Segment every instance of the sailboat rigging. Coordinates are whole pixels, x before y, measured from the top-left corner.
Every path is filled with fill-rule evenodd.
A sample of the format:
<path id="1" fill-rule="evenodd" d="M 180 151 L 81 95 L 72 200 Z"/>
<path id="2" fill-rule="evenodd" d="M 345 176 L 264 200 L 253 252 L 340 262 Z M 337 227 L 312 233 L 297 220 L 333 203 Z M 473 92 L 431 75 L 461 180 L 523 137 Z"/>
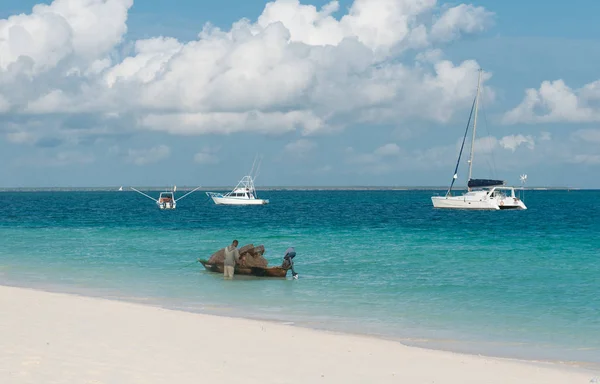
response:
<path id="1" fill-rule="evenodd" d="M 514 187 L 508 187 L 503 180 L 489 179 L 472 179 L 472 172 L 477 125 L 482 71 L 480 68 L 478 76 L 477 89 L 475 98 L 472 105 L 460 150 L 457 162 L 449 189 L 444 196 L 435 196 L 431 197 L 434 208 L 465 209 L 495 210 L 514 209 L 527 209 L 524 203 L 516 196 Z M 452 196 L 452 189 L 458 177 L 458 170 L 471 121 L 473 117 L 473 128 L 468 165 L 467 193 L 456 196 Z"/>

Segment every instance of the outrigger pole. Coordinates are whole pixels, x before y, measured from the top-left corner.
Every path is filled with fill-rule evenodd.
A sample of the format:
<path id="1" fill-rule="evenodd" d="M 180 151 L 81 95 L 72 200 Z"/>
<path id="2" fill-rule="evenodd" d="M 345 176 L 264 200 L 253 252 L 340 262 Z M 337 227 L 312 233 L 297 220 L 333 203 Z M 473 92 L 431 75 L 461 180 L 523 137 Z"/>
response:
<path id="1" fill-rule="evenodd" d="M 192 193 L 201 188 L 201 186 L 198 187 L 187 193 L 181 197 L 177 199 L 174 200 L 176 201 L 180 200 Z"/>
<path id="2" fill-rule="evenodd" d="M 136 189 L 132 187 L 130 187 L 131 189 L 148 198 L 156 202 L 158 200 L 154 198 Z"/>

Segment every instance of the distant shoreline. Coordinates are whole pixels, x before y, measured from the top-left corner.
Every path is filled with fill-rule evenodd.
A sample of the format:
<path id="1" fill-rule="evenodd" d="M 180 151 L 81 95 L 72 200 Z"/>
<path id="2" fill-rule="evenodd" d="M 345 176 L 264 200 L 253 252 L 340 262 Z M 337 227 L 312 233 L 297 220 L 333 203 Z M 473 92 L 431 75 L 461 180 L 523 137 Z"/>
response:
<path id="1" fill-rule="evenodd" d="M 447 190 L 448 186 L 261 186 L 256 189 L 262 191 L 420 191 L 434 191 Z M 8 187 L 0 188 L 0 192 L 102 192 L 119 191 L 119 186 L 107 187 Z M 516 189 L 533 190 L 598 190 L 598 188 L 549 187 L 515 187 Z M 214 186 L 210 187 L 202 187 L 197 191 L 228 191 L 232 189 L 232 186 Z M 168 189 L 164 187 L 149 186 L 137 186 L 134 188 L 145 191 L 163 191 Z M 191 186 L 178 186 L 177 191 L 190 191 L 196 187 Z M 124 187 L 123 192 L 132 191 L 129 187 Z M 453 189 L 459 191 L 467 188 L 459 187 Z"/>

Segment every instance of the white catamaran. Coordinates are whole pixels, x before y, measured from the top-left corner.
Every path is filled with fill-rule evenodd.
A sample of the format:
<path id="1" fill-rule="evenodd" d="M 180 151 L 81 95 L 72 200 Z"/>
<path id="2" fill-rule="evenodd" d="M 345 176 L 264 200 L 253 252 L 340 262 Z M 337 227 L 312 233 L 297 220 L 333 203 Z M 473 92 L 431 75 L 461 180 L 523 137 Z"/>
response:
<path id="1" fill-rule="evenodd" d="M 527 208 L 522 200 L 516 196 L 514 187 L 506 186 L 504 180 L 482 179 L 472 179 L 472 172 L 474 148 L 475 142 L 482 70 L 480 68 L 479 72 L 476 97 L 474 99 L 462 144 L 451 184 L 447 192 L 444 196 L 435 196 L 431 197 L 434 208 L 463 209 L 486 210 L 495 210 L 514 209 L 523 210 Z M 452 196 L 452 188 L 458 177 L 458 169 L 473 112 L 474 110 L 473 128 L 469 160 L 467 192 L 461 195 Z"/>

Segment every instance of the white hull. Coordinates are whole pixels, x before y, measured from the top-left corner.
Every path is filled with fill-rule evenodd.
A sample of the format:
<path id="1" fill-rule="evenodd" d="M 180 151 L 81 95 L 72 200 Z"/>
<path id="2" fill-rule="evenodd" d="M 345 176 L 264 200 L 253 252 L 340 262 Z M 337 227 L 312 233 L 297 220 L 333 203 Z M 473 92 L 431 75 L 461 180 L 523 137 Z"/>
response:
<path id="1" fill-rule="evenodd" d="M 459 196 L 435 196 L 431 197 L 434 208 L 456 209 L 477 210 L 506 210 L 510 209 L 523 210 L 528 209 L 522 201 L 514 196 L 494 197 L 489 197 L 485 191 L 481 191 L 484 193 L 479 192 L 471 193 Z"/>
<path id="2" fill-rule="evenodd" d="M 266 205 L 270 201 L 263 199 L 251 199 L 239 197 L 230 197 L 218 196 L 212 195 L 211 197 L 215 204 L 220 205 Z"/>
<path id="3" fill-rule="evenodd" d="M 176 209 L 176 203 L 157 203 L 159 209 L 163 210 Z"/>
<path id="4" fill-rule="evenodd" d="M 433 203 L 434 208 L 461 209 L 486 210 L 499 210 L 498 206 L 488 201 L 470 201 L 462 197 L 464 196 L 453 196 L 449 197 L 435 196 L 431 198 Z"/>

